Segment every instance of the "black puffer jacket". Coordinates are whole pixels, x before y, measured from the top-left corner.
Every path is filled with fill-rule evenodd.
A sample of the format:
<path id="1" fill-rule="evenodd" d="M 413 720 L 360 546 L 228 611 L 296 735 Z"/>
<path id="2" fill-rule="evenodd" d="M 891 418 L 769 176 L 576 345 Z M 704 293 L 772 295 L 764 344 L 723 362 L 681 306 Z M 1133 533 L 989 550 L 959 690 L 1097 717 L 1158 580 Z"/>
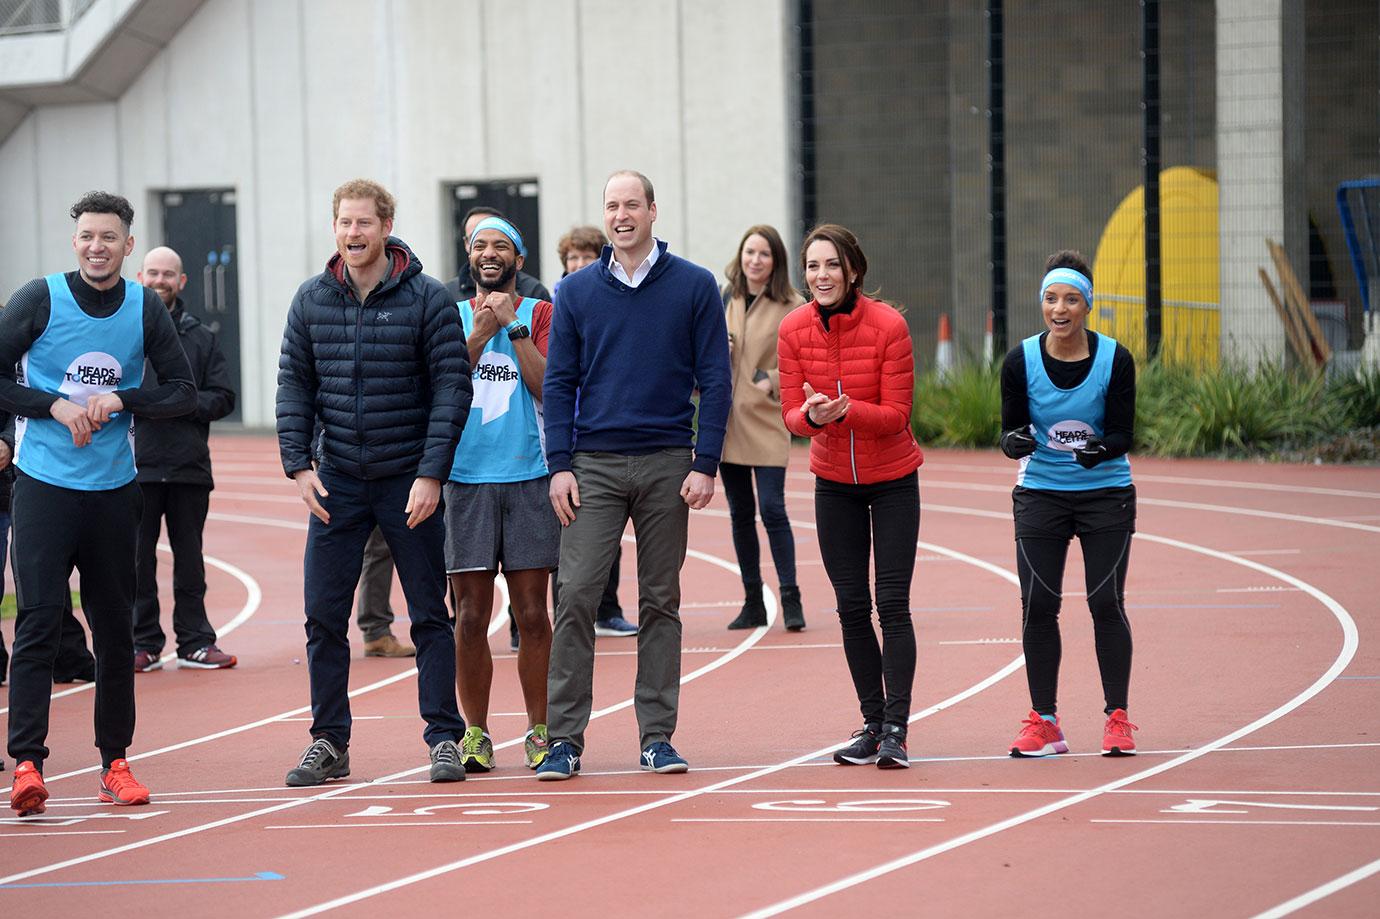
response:
<path id="1" fill-rule="evenodd" d="M 135 424 L 137 479 L 140 483 L 175 483 L 214 487 L 208 441 L 210 422 L 226 417 L 234 410 L 236 395 L 230 384 L 228 363 L 219 349 L 216 334 L 194 316 L 186 312 L 179 297 L 174 306 L 172 316 L 182 348 L 188 359 L 197 393 L 196 408 L 191 414 L 171 419 L 138 419 Z M 151 388 L 159 384 L 151 363 L 146 362 L 142 387 Z"/>
<path id="2" fill-rule="evenodd" d="M 291 301 L 280 358 L 276 410 L 281 458 L 287 476 L 311 467 L 313 430 L 318 416 L 322 426 L 322 460 L 335 470 L 365 480 L 404 474 L 447 480 L 472 397 L 469 366 L 457 308 L 440 282 L 422 273 L 422 264 L 401 239 L 389 237 L 386 250 L 391 262 L 389 272 L 361 306 L 346 280 L 344 263 L 339 254 L 333 255 L 323 273 L 305 282 Z"/>

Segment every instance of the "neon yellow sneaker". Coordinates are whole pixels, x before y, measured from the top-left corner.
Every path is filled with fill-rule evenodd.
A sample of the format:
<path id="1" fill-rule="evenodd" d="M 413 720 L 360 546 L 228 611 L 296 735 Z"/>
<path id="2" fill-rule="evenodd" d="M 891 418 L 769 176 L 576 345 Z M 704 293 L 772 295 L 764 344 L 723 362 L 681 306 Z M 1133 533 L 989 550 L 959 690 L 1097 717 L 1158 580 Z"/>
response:
<path id="1" fill-rule="evenodd" d="M 524 743 L 526 767 L 535 770 L 545 761 L 549 751 L 549 738 L 546 724 L 538 724 L 526 733 Z"/>
<path id="2" fill-rule="evenodd" d="M 467 728 L 461 742 L 461 762 L 466 772 L 483 773 L 491 771 L 494 767 L 494 749 L 491 739 L 480 726 L 475 725 Z"/>

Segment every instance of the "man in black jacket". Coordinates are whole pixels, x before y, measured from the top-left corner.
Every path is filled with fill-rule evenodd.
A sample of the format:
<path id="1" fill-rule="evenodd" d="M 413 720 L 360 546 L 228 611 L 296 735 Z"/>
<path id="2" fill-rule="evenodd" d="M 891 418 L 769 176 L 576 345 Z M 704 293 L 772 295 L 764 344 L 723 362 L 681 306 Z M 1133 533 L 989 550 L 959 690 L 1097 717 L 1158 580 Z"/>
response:
<path id="1" fill-rule="evenodd" d="M 233 412 L 236 396 L 230 385 L 228 364 L 218 348 L 215 334 L 185 310 L 179 295 L 187 281 L 180 256 L 169 247 L 156 247 L 146 254 L 138 281 L 154 291 L 169 310 L 192 371 L 197 393 L 195 412 L 178 418 L 141 421 L 135 428 L 138 476 L 144 504 L 138 539 L 134 623 L 136 673 L 160 669 L 166 637 L 160 623 L 156 547 L 164 517 L 173 556 L 174 627 L 179 667 L 198 669 L 222 669 L 234 667 L 238 660 L 216 647 L 217 636 L 207 617 L 204 599 L 206 587 L 202 539 L 213 483 L 208 442 L 210 423 Z M 157 376 L 148 368 L 143 386 L 157 386 Z"/>
<path id="2" fill-rule="evenodd" d="M 441 494 L 471 401 L 470 373 L 457 308 L 440 282 L 423 274 L 420 261 L 402 241 L 391 236 L 395 199 L 376 182 L 359 179 L 340 186 L 333 197 L 333 228 L 337 249 L 325 270 L 300 286 L 289 310 L 280 359 L 276 413 L 282 463 L 311 512 L 304 563 L 307 651 L 312 703 L 311 743 L 285 780 L 289 786 L 308 786 L 348 775 L 351 722 L 348 699 L 350 607 L 366 541 L 377 524 L 391 549 L 408 606 L 417 658 L 419 703 L 430 753 L 432 782 L 464 779 L 457 742 L 466 730 L 456 702 L 455 641 L 445 601 L 444 527 Z M 313 465 L 313 435 L 318 418 L 321 425 L 319 469 Z"/>

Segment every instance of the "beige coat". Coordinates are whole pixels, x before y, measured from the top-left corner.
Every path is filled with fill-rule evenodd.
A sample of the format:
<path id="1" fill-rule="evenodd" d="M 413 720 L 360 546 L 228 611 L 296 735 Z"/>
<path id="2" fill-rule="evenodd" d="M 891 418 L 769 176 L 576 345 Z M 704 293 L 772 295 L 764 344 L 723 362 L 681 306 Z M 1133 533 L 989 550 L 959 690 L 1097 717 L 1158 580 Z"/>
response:
<path id="1" fill-rule="evenodd" d="M 733 296 L 726 309 L 726 319 L 731 345 L 731 369 L 733 385 L 733 399 L 725 436 L 722 461 L 741 465 L 785 467 L 788 463 L 790 440 L 781 413 L 777 349 L 778 329 L 786 315 L 803 302 L 797 294 L 787 303 L 778 303 L 759 296 L 749 311 L 743 297 Z M 752 381 L 759 369 L 767 374 L 771 384 L 771 394 L 761 391 Z"/>

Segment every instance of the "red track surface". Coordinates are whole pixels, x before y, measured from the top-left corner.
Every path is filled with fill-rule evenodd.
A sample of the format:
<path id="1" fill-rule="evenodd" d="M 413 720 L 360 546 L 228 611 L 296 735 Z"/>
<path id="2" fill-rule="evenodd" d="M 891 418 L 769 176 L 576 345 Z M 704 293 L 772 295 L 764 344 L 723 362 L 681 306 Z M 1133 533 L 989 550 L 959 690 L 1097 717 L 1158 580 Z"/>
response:
<path id="1" fill-rule="evenodd" d="M 553 910 L 565 915 L 880 914 L 1281 915 L 1300 907 L 1317 916 L 1373 916 L 1380 885 L 1380 653 L 1368 638 L 1379 625 L 1380 472 L 1370 469 L 1134 460 L 1141 512 L 1127 592 L 1136 645 L 1131 700 L 1142 755 L 1121 760 L 1098 757 L 1102 706 L 1077 551 L 1067 571 L 1061 709 L 1073 754 L 1045 760 L 1012 760 L 1004 754 L 1027 708 L 1009 513 L 1013 466 L 997 454 L 932 451 L 922 471 L 922 527 L 913 598 L 920 653 L 909 772 L 835 767 L 824 754 L 849 736 L 858 718 L 812 528 L 811 480 L 801 453 L 788 482 L 809 630 L 724 631 L 741 597 L 722 497 L 692 520 L 683 602 L 686 677 L 676 744 L 693 765 L 686 776 L 653 776 L 636 770 L 632 640 L 600 639 L 595 704 L 582 777 L 567 783 L 537 783 L 521 765 L 522 716 L 493 717 L 500 769 L 457 785 L 427 785 L 413 677 L 406 662 L 356 659 L 351 783 L 289 790 L 280 781 L 308 740 L 300 581 L 305 514 L 268 438 L 216 438 L 217 484 L 206 541 L 207 555 L 243 572 L 208 568 L 211 614 L 242 665 L 231 672 L 163 671 L 140 676 L 134 771 L 155 793 L 147 809 L 97 805 L 90 691 L 58 687 L 46 774 L 52 794 L 47 817 L 0 820 L 0 908 L 12 915 L 131 912 L 270 916 L 335 908 L 356 915 L 444 910 Z M 506 635 L 495 638 L 494 713 L 522 711 Z M 624 605 L 635 597 L 633 566 L 625 564 Z"/>

